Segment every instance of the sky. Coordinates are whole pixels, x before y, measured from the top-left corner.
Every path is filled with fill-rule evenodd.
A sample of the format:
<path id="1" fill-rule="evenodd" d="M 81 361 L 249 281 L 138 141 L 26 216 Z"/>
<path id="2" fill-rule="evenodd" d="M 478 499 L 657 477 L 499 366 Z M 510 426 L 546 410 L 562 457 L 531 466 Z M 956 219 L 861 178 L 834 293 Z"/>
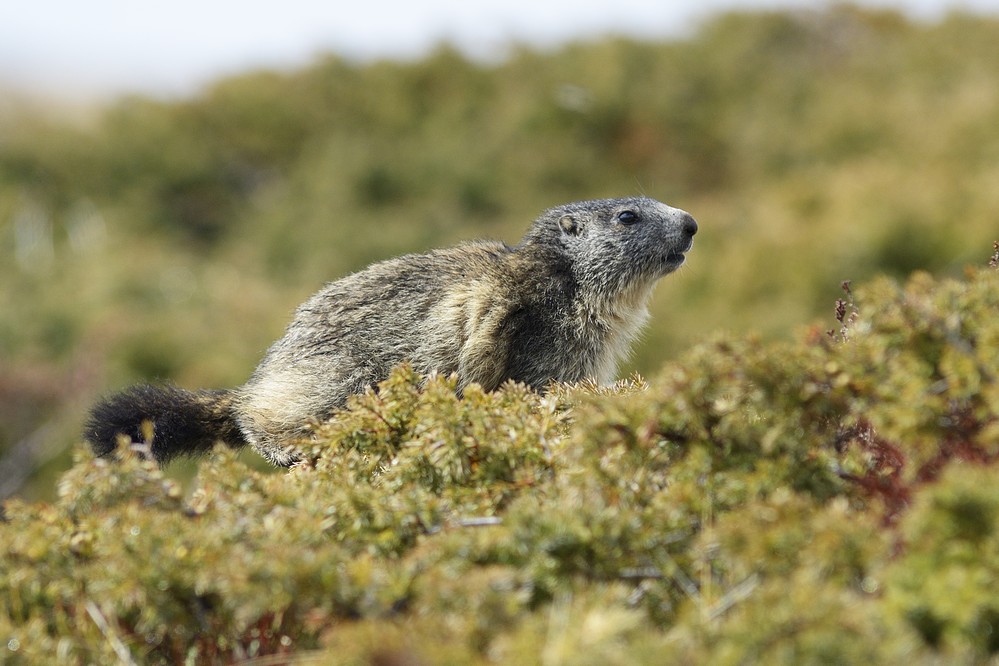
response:
<path id="1" fill-rule="evenodd" d="M 165 96 L 189 94 L 220 76 L 259 67 L 286 68 L 303 65 L 324 51 L 360 60 L 418 57 L 445 40 L 478 58 L 498 58 L 511 43 L 525 43 L 539 47 L 554 47 L 566 41 L 612 33 L 646 38 L 677 37 L 692 31 L 709 15 L 729 8 L 822 7 L 823 2 L 801 0 L 447 0 L 146 0 L 0 0 L 0 88 L 67 98 L 103 97 L 132 92 Z M 859 5 L 899 8 L 918 19 L 936 19 L 955 8 L 999 16 L 999 0 L 860 0 Z"/>

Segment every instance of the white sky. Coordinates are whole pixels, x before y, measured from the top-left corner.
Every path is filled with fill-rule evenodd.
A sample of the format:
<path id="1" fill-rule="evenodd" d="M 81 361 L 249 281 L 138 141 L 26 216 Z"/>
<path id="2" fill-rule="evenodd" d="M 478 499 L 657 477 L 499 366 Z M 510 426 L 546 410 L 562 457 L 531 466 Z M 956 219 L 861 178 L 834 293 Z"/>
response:
<path id="1" fill-rule="evenodd" d="M 157 94 L 186 93 L 219 76 L 258 66 L 285 67 L 308 62 L 317 52 L 326 51 L 363 59 L 418 56 L 445 39 L 476 56 L 498 56 L 512 40 L 548 47 L 571 39 L 613 32 L 643 37 L 678 36 L 695 28 L 701 19 L 721 9 L 737 7 L 821 7 L 823 2 L 801 0 L 419 0 L 170 0 L 0 0 L 0 86 L 66 97 L 95 96 L 133 91 Z M 903 8 L 914 17 L 936 19 L 955 7 L 999 16 L 999 0 L 859 0 L 862 5 Z"/>

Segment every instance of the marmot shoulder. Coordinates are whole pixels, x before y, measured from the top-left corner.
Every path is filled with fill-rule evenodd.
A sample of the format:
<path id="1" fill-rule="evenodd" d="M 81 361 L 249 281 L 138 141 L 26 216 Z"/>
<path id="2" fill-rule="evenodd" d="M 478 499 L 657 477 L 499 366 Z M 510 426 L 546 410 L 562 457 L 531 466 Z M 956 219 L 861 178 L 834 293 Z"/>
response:
<path id="1" fill-rule="evenodd" d="M 84 434 L 99 455 L 111 452 L 120 433 L 141 442 L 144 420 L 154 424 L 153 454 L 159 461 L 208 450 L 217 440 L 238 448 L 248 444 L 277 465 L 289 465 L 299 459 L 292 442 L 308 434 L 308 422 L 329 417 L 353 395 L 385 379 L 393 366 L 407 360 L 420 373 L 456 374 L 460 388 L 474 382 L 491 391 L 507 380 L 522 382 L 540 390 L 552 382 L 588 379 L 609 383 L 648 317 L 647 303 L 655 282 L 682 266 L 698 226 L 689 214 L 648 197 L 580 201 L 543 211 L 516 246 L 486 240 L 385 260 L 326 285 L 299 307 L 283 336 L 272 345 L 245 385 L 230 390 L 200 391 L 146 385 L 130 388 L 101 402 L 94 409 Z"/>

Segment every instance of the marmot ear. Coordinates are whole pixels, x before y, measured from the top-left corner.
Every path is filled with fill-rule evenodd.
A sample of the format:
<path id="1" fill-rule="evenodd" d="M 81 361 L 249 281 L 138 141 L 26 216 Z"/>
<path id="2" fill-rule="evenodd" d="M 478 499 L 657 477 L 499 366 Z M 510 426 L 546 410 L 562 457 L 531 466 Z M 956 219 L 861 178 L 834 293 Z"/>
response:
<path id="1" fill-rule="evenodd" d="M 560 228 L 564 234 L 576 236 L 580 231 L 580 226 L 576 218 L 571 215 L 567 214 L 561 217 L 558 222 Z"/>

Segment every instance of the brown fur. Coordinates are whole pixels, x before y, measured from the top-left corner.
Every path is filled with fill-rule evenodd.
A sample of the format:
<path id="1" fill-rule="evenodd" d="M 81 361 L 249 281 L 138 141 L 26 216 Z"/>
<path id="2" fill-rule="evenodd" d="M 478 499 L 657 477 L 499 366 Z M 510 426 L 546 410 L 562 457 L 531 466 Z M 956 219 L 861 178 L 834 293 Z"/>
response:
<path id="1" fill-rule="evenodd" d="M 96 407 L 86 435 L 98 452 L 110 451 L 116 433 L 135 434 L 142 419 L 152 420 L 157 435 L 170 443 L 153 450 L 159 459 L 206 450 L 206 443 L 219 439 L 237 447 L 248 443 L 277 465 L 293 464 L 299 457 L 289 443 L 308 434 L 308 422 L 328 418 L 349 397 L 382 380 L 394 365 L 408 360 L 419 373 L 457 374 L 460 388 L 474 382 L 491 391 L 507 380 L 520 381 L 540 390 L 552 382 L 589 379 L 609 383 L 649 315 L 646 306 L 655 282 L 681 265 L 698 227 L 690 214 L 645 197 L 578 202 L 544 211 L 515 248 L 496 242 L 478 242 L 387 260 L 328 284 L 299 307 L 284 336 L 275 342 L 246 384 L 233 390 L 193 393 L 170 387 L 142 387 L 145 403 L 158 394 L 157 407 L 135 404 L 136 389 L 114 396 Z M 163 428 L 184 432 L 183 441 Z"/>

